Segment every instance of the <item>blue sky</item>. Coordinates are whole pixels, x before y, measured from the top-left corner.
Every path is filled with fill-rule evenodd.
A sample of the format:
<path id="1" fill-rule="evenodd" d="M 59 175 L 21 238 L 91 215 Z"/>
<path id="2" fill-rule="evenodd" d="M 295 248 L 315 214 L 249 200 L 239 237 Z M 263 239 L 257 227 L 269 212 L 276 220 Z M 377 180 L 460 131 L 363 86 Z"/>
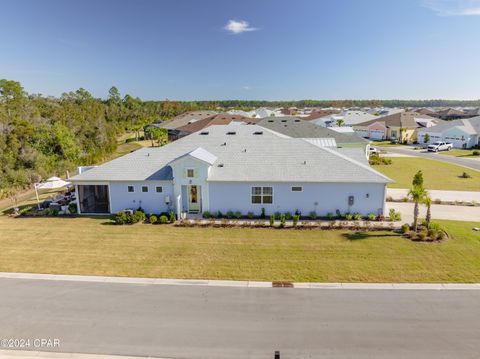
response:
<path id="1" fill-rule="evenodd" d="M 20 81 L 29 92 L 53 95 L 83 87 L 99 97 L 105 97 L 110 87 L 115 84 L 123 94 L 128 93 L 146 99 L 208 100 L 213 99 L 263 99 L 267 100 L 379 98 L 384 99 L 428 99 L 433 98 L 480 99 L 480 0 L 197 0 L 167 0 L 159 1 L 137 0 L 91 0 L 73 1 L 51 0 L 2 0 L 0 15 L 0 77 Z"/>

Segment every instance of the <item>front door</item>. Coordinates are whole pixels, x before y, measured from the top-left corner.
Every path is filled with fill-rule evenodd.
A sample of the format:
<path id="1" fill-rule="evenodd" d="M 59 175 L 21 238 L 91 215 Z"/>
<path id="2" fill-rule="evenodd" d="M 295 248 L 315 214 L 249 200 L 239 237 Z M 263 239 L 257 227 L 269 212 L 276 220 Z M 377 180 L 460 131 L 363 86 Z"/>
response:
<path id="1" fill-rule="evenodd" d="M 194 185 L 189 185 L 188 188 L 188 211 L 191 212 L 200 212 L 200 205 L 201 199 L 200 186 Z"/>

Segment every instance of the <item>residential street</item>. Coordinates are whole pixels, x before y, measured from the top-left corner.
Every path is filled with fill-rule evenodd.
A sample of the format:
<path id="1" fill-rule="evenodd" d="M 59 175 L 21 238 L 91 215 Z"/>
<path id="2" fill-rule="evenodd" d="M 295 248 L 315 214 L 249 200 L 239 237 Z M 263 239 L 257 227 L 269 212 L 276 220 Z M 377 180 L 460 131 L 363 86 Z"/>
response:
<path id="1" fill-rule="evenodd" d="M 282 359 L 301 358 L 477 358 L 480 351 L 480 290 L 382 290 L 246 288 L 126 284 L 14 279 L 0 279 L 0 338 L 59 338 L 61 352 L 94 353 L 183 358 L 227 359 L 232 358 L 273 358 L 274 350 L 280 350 Z"/>
<path id="2" fill-rule="evenodd" d="M 378 148 L 386 151 L 390 153 L 400 154 L 414 156 L 422 157 L 451 163 L 467 167 L 478 170 L 480 170 L 480 159 L 469 158 L 465 158 L 452 156 L 443 155 L 438 153 L 427 152 L 426 150 L 414 150 L 413 147 L 401 146 L 403 147 L 383 147 L 379 146 Z"/>

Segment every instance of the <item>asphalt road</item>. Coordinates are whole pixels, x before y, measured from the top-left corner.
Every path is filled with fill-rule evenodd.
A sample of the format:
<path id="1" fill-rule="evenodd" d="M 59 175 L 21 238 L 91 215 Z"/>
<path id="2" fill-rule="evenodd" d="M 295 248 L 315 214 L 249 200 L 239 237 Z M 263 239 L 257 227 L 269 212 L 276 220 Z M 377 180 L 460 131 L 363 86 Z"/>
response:
<path id="1" fill-rule="evenodd" d="M 467 158 L 451 156 L 444 155 L 437 153 L 429 152 L 425 150 L 413 150 L 413 148 L 395 147 L 377 147 L 380 149 L 384 150 L 388 152 L 409 155 L 427 158 L 451 163 L 475 169 L 480 171 L 480 159 Z"/>
<path id="2" fill-rule="evenodd" d="M 147 285 L 13 279 L 0 279 L 0 338 L 59 338 L 61 352 L 97 353 L 182 358 L 228 359 L 233 358 L 273 358 L 274 350 L 281 350 L 281 359 L 300 358 L 477 358 L 480 351 L 480 290 L 457 291 L 413 290 L 379 290 L 251 288 Z"/>

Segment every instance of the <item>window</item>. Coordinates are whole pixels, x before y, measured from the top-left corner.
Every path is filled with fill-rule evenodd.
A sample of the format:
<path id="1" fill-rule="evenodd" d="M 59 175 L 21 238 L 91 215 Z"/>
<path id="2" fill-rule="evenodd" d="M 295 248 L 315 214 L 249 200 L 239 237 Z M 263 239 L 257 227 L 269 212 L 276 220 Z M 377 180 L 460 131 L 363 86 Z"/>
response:
<path id="1" fill-rule="evenodd" d="M 148 186 L 142 186 L 142 192 L 144 193 L 148 192 Z"/>
<path id="2" fill-rule="evenodd" d="M 291 189 L 292 192 L 301 192 L 303 191 L 303 187 L 301 186 L 292 186 Z"/>
<path id="3" fill-rule="evenodd" d="M 187 177 L 189 178 L 193 178 L 195 174 L 194 171 L 194 169 L 187 169 Z"/>
<path id="4" fill-rule="evenodd" d="M 251 200 L 252 204 L 272 204 L 273 202 L 273 188 L 271 187 L 252 187 L 251 196 Z"/>
<path id="5" fill-rule="evenodd" d="M 163 190 L 162 186 L 157 186 L 156 189 L 157 194 L 158 193 L 162 193 L 163 191 Z"/>
<path id="6" fill-rule="evenodd" d="M 134 186 L 128 186 L 127 189 L 128 192 L 133 193 L 134 191 Z"/>

